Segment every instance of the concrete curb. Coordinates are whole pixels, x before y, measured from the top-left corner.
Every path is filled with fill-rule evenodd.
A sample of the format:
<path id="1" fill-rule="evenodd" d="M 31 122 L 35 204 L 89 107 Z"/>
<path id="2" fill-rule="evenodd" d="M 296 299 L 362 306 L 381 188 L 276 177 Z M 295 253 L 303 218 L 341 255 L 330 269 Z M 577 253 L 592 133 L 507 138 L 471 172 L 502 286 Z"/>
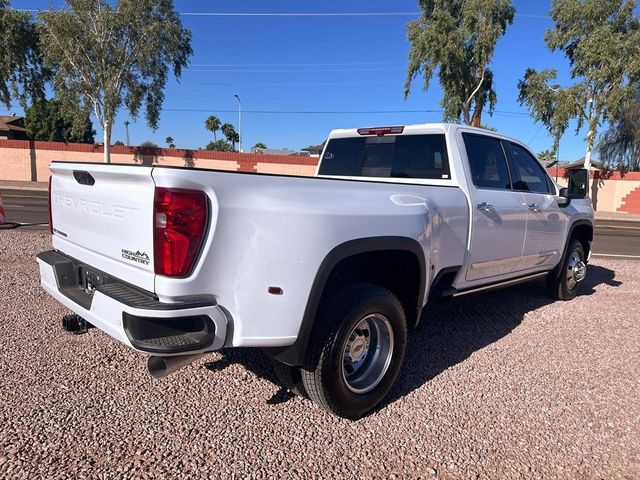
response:
<path id="1" fill-rule="evenodd" d="M 635 222 L 640 222 L 640 215 L 630 214 L 619 212 L 615 213 L 611 212 L 595 212 L 595 221 L 612 221 Z"/>
<path id="2" fill-rule="evenodd" d="M 29 191 L 39 191 L 46 192 L 48 191 L 48 187 L 39 187 L 21 186 L 11 185 L 1 184 L 0 182 L 0 191 L 5 190 L 10 191 L 8 190 Z"/>

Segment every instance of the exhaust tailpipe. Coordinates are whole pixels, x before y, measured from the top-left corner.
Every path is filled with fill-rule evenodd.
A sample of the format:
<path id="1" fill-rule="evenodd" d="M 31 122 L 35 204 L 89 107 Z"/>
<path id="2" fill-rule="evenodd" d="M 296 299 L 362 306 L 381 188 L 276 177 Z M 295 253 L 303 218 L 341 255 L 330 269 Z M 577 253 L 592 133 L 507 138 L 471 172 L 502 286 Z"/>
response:
<path id="1" fill-rule="evenodd" d="M 195 354 L 191 355 L 171 356 L 150 356 L 148 359 L 148 370 L 151 376 L 156 379 L 160 379 L 165 377 L 188 365 L 202 356 L 204 354 Z"/>

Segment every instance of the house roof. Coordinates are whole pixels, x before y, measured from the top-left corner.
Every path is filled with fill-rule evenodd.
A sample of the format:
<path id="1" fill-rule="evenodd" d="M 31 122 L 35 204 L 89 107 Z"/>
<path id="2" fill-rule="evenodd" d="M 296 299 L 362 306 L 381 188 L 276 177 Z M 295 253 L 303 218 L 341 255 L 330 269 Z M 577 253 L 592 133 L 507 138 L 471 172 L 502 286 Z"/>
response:
<path id="1" fill-rule="evenodd" d="M 321 153 L 324 147 L 325 142 L 321 143 L 323 144 L 315 145 L 311 145 L 300 150 L 308 152 L 312 154 L 317 154 Z"/>
<path id="2" fill-rule="evenodd" d="M 261 154 L 281 156 L 298 156 L 302 155 L 306 156 L 307 154 L 299 152 L 292 150 L 285 149 L 281 149 L 261 148 L 257 147 L 252 149 L 252 153 Z"/>
<path id="3" fill-rule="evenodd" d="M 0 116 L 0 131 L 7 131 L 26 132 L 26 129 L 24 125 L 24 117 L 18 116 L 9 115 L 7 116 Z"/>
<path id="4" fill-rule="evenodd" d="M 573 162 L 567 163 L 562 163 L 558 166 L 566 169 L 570 169 L 578 167 L 584 167 L 585 159 L 584 157 Z M 604 170 L 604 165 L 598 160 L 591 160 L 591 169 L 598 170 Z"/>

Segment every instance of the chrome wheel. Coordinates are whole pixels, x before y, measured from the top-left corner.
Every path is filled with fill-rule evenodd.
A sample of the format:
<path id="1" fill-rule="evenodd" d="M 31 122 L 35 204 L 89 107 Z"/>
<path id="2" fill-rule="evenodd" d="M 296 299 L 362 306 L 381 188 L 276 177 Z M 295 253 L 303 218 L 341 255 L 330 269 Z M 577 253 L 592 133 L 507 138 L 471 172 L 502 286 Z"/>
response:
<path id="1" fill-rule="evenodd" d="M 567 277 L 567 287 L 571 290 L 573 290 L 579 282 L 580 283 L 586 276 L 586 265 L 578 251 L 574 250 L 572 253 L 568 263 L 566 273 Z"/>
<path id="2" fill-rule="evenodd" d="M 353 393 L 362 394 L 369 392 L 380 383 L 388 369 L 391 362 L 394 345 L 394 336 L 391 324 L 384 315 L 376 313 L 363 318 L 352 330 L 346 340 L 343 351 L 341 370 L 343 379 L 346 385 Z"/>

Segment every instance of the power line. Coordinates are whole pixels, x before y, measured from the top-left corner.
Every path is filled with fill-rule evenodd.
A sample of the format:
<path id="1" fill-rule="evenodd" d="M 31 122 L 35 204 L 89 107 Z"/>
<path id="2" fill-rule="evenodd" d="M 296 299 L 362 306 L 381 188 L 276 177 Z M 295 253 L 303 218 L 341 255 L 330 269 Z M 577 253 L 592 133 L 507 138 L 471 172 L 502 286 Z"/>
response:
<path id="1" fill-rule="evenodd" d="M 329 66 L 342 66 L 365 65 L 389 65 L 406 64 L 406 61 L 388 61 L 386 62 L 356 62 L 334 63 L 302 63 L 280 64 L 193 64 L 189 67 L 203 67 L 201 68 L 210 67 L 306 67 Z"/>
<path id="2" fill-rule="evenodd" d="M 324 110 L 320 111 L 308 110 L 243 110 L 243 113 L 252 114 L 395 114 L 418 113 L 442 113 L 443 109 L 420 109 L 416 110 L 363 110 L 359 111 L 333 110 Z M 163 111 L 174 112 L 207 112 L 236 113 L 237 109 L 195 108 L 164 108 Z M 493 113 L 497 115 L 516 117 L 528 117 L 529 113 L 506 111 L 494 111 Z"/>
<path id="3" fill-rule="evenodd" d="M 423 12 L 416 11 L 412 12 L 279 12 L 275 13 L 267 12 L 178 12 L 181 16 L 225 17 L 413 17 L 420 16 Z M 523 14 L 516 13 L 515 16 L 521 18 L 546 20 L 551 18 L 545 15 Z M 16 11 L 33 13 L 37 13 L 41 11 L 51 11 L 51 9 L 11 9 Z"/>
<path id="4" fill-rule="evenodd" d="M 420 15 L 420 12 L 284 12 L 278 13 L 256 12 L 247 13 L 245 12 L 180 12 L 180 15 L 187 16 L 202 16 L 225 17 L 374 17 L 397 16 L 413 16 Z"/>
<path id="5" fill-rule="evenodd" d="M 530 141 L 526 142 L 526 145 L 530 145 L 530 144 L 537 136 L 540 132 L 544 126 L 544 124 L 541 124 L 537 131 L 534 134 L 529 140 Z"/>
<path id="6" fill-rule="evenodd" d="M 440 110 L 380 110 L 346 111 L 332 111 L 326 110 L 322 111 L 298 110 L 243 110 L 243 113 L 264 114 L 372 114 L 395 113 L 437 113 L 442 111 Z M 178 112 L 208 112 L 233 113 L 238 111 L 235 109 L 218 109 L 214 108 L 204 109 L 182 108 L 164 108 L 163 111 Z"/>
<path id="7" fill-rule="evenodd" d="M 309 83 L 303 82 L 285 83 L 287 82 L 279 83 L 255 83 L 233 82 L 192 82 L 194 83 L 177 82 L 172 85 L 190 85 L 213 86 L 248 86 L 271 87 L 282 87 L 297 86 L 304 87 L 327 86 L 345 86 L 349 85 L 360 86 L 383 85 L 396 85 L 403 82 L 386 81 L 384 82 L 315 82 Z"/>
<path id="8" fill-rule="evenodd" d="M 192 73 L 230 72 L 241 73 L 286 73 L 290 72 L 303 73 L 308 72 L 312 73 L 323 72 L 375 72 L 397 70 L 406 70 L 403 68 L 393 67 L 395 68 L 357 68 L 325 69 L 192 69 L 190 68 L 185 71 Z"/>

